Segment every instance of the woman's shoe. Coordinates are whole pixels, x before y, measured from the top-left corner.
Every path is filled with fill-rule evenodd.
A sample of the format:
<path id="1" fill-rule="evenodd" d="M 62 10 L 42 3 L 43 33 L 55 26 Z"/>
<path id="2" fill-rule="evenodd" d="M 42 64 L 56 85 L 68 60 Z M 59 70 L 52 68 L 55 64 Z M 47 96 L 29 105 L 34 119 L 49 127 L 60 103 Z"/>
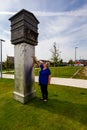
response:
<path id="1" fill-rule="evenodd" d="M 45 102 L 47 102 L 47 99 L 42 100 Z"/>

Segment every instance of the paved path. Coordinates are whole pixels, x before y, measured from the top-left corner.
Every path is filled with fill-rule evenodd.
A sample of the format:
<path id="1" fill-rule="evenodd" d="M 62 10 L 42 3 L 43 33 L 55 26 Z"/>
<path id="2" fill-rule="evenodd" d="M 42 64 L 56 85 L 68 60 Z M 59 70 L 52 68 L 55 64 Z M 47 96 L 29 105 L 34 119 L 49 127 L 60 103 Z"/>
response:
<path id="1" fill-rule="evenodd" d="M 56 78 L 52 77 L 51 80 L 51 84 L 62 85 L 75 87 L 82 88 L 87 88 L 87 80 L 78 79 L 66 78 Z M 14 75 L 3 74 L 3 78 L 9 78 L 14 79 Z M 35 76 L 35 82 L 38 82 L 38 76 Z"/>

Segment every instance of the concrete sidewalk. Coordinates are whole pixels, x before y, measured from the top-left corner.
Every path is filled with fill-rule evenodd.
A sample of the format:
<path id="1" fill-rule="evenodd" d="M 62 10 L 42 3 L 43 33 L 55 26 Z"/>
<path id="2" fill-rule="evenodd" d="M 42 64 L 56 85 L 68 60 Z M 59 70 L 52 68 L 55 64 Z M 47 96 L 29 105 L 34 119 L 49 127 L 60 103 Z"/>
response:
<path id="1" fill-rule="evenodd" d="M 7 78 L 14 79 L 14 75 L 10 74 L 2 74 L 2 78 Z"/>
<path id="2" fill-rule="evenodd" d="M 87 80 L 78 79 L 66 78 L 56 78 L 52 77 L 51 80 L 51 84 L 62 85 L 74 87 L 82 88 L 86 88 L 87 90 Z M 4 73 L 2 77 L 5 78 L 9 78 L 14 79 L 14 75 L 5 74 Z M 38 82 L 38 76 L 35 76 L 35 82 Z"/>

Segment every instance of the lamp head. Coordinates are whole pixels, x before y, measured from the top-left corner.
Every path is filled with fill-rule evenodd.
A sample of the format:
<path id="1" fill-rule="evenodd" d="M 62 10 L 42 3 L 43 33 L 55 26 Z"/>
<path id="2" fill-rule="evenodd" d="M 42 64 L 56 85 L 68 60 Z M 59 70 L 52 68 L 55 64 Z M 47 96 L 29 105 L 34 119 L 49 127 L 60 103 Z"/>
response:
<path id="1" fill-rule="evenodd" d="M 5 42 L 5 40 L 1 39 L 0 40 L 0 41 Z"/>

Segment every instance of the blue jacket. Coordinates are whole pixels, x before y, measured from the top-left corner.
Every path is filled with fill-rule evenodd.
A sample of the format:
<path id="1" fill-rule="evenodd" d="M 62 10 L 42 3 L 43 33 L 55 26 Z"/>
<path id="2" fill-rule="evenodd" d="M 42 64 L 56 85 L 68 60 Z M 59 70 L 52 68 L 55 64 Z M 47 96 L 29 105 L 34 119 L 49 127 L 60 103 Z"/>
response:
<path id="1" fill-rule="evenodd" d="M 48 80 L 49 76 L 51 73 L 50 69 L 48 68 L 44 70 L 43 69 L 43 65 L 41 63 L 40 67 L 41 69 L 39 75 L 39 83 L 42 84 L 47 85 L 48 84 Z"/>

